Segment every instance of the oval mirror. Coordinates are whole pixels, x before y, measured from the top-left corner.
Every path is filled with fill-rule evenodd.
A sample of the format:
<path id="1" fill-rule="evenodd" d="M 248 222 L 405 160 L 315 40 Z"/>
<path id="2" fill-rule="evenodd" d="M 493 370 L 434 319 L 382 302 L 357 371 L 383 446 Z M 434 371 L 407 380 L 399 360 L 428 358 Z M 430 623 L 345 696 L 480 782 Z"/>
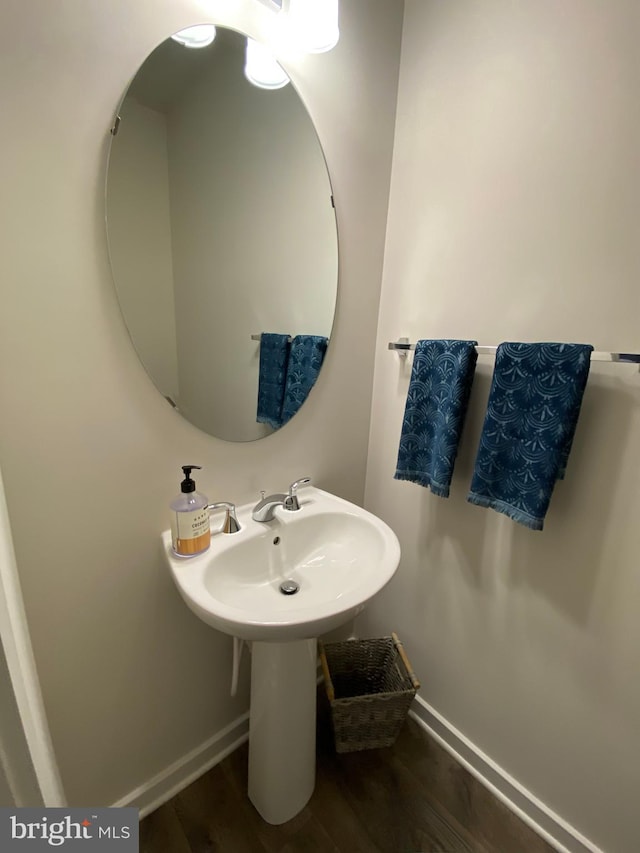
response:
<path id="1" fill-rule="evenodd" d="M 193 424 L 213 436 L 231 441 L 249 441 L 268 435 L 291 418 L 304 401 L 321 367 L 334 318 L 337 286 L 337 232 L 331 189 L 323 153 L 307 110 L 291 84 L 270 91 L 251 84 L 244 73 L 246 38 L 236 31 L 218 28 L 214 42 L 202 49 L 189 48 L 171 38 L 159 45 L 141 66 L 122 102 L 110 152 L 107 179 L 107 230 L 110 259 L 119 302 L 136 351 L 158 390 Z"/>

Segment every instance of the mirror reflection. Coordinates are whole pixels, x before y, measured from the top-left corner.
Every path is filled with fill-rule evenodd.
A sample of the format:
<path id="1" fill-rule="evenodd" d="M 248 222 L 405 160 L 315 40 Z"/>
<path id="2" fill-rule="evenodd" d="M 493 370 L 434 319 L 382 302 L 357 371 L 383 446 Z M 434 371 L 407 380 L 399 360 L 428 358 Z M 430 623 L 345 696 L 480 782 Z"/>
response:
<path id="1" fill-rule="evenodd" d="M 204 49 L 191 49 L 169 38 L 148 57 L 131 84 L 119 110 L 121 121 L 111 146 L 107 183 L 107 228 L 111 263 L 119 302 L 138 355 L 160 392 L 192 423 L 211 435 L 230 441 L 249 441 L 268 435 L 295 415 L 313 384 L 323 362 L 335 311 L 337 280 L 337 234 L 325 159 L 308 113 L 291 84 L 271 91 L 254 87 L 244 75 L 246 37 L 219 27 L 214 42 Z"/>

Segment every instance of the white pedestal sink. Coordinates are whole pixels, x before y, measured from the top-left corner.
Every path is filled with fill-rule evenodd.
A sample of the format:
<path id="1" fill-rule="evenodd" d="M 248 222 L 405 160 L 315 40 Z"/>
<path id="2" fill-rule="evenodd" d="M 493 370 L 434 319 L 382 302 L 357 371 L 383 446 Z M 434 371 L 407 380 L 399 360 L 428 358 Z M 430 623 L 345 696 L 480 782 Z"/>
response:
<path id="1" fill-rule="evenodd" d="M 290 511 L 279 508 L 273 521 L 262 523 L 251 520 L 252 503 L 236 509 L 240 530 L 233 534 L 215 534 L 208 552 L 185 560 L 173 554 L 169 530 L 162 535 L 166 559 L 179 592 L 192 611 L 211 626 L 230 635 L 252 641 L 252 661 L 248 791 L 250 799 L 267 823 L 284 823 L 302 810 L 313 792 L 315 777 L 316 671 L 316 638 L 348 622 L 387 584 L 397 569 L 401 552 L 396 535 L 384 522 L 356 505 L 311 486 L 300 493 L 300 510 Z M 297 591 L 287 595 L 280 590 L 284 581 L 292 581 Z"/>

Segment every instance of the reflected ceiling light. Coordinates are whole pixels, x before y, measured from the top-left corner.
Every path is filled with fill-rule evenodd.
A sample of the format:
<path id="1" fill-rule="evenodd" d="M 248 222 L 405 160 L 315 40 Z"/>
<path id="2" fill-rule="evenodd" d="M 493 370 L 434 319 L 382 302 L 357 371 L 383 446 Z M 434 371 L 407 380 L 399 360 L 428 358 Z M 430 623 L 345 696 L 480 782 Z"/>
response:
<path id="1" fill-rule="evenodd" d="M 187 48 L 203 48 L 208 46 L 214 41 L 216 34 L 216 29 L 214 25 L 210 24 L 201 24 L 182 29 L 170 37 Z"/>
<path id="2" fill-rule="evenodd" d="M 339 39 L 338 13 L 339 9 L 339 0 L 287 0 L 285 7 L 287 15 L 287 27 L 290 32 L 290 37 L 298 49 L 313 53 L 319 53 L 331 50 L 337 43 Z"/>
<path id="3" fill-rule="evenodd" d="M 268 48 L 251 38 L 247 38 L 245 66 L 244 72 L 247 79 L 255 86 L 265 89 L 278 89 L 284 87 L 289 81 L 289 77 L 276 60 Z"/>

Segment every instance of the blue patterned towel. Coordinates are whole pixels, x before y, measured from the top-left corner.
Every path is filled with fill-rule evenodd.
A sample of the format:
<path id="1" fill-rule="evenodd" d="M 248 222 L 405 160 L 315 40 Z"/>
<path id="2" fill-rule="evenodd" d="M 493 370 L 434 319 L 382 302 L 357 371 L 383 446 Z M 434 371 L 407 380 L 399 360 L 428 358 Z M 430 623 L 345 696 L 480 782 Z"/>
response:
<path id="1" fill-rule="evenodd" d="M 434 494 L 444 497 L 448 495 L 477 360 L 476 341 L 448 340 L 420 340 L 416 345 L 401 434 L 395 479 L 407 480 L 429 488 Z"/>
<path id="2" fill-rule="evenodd" d="M 282 411 L 282 424 L 287 423 L 305 401 L 318 376 L 327 348 L 328 340 L 325 336 L 309 335 L 296 335 L 291 343 L 285 386 L 284 401 Z"/>
<path id="3" fill-rule="evenodd" d="M 581 344 L 543 343 L 503 343 L 498 347 L 494 373 L 468 501 L 478 505 L 491 508 L 534 530 L 542 530 L 544 519 L 556 481 L 563 478 L 574 435 L 589 371 L 592 346 Z"/>
<path id="4" fill-rule="evenodd" d="M 285 383 L 289 352 L 289 336 L 285 334 L 263 333 L 260 340 L 260 356 L 257 409 L 257 422 L 266 424 L 276 429 L 282 426 L 282 411 L 285 389 Z"/>

